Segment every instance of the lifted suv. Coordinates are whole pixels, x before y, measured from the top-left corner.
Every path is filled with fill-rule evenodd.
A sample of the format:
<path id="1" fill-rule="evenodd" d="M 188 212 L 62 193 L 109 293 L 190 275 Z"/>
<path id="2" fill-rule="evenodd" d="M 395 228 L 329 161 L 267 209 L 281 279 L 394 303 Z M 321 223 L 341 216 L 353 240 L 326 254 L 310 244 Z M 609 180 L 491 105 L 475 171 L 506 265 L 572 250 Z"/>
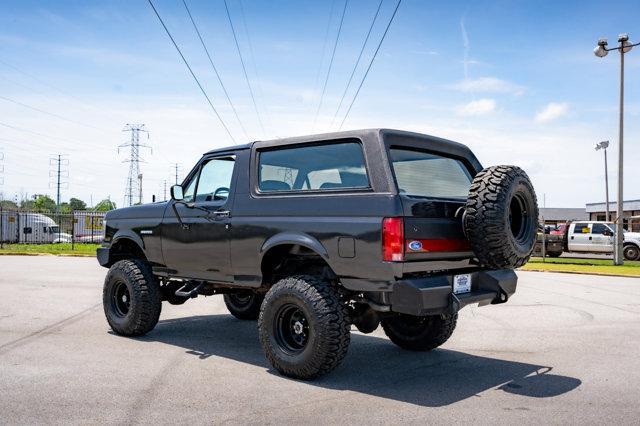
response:
<path id="1" fill-rule="evenodd" d="M 497 166 L 484 169 L 467 146 L 430 136 L 394 130 L 372 129 L 259 142 L 207 152 L 180 185 L 172 186 L 170 201 L 115 210 L 107 213 L 105 239 L 97 254 L 100 265 L 110 268 L 104 283 L 103 302 L 108 323 L 117 334 L 133 336 L 149 333 L 159 320 L 162 300 L 176 305 L 196 296 L 222 294 L 230 313 L 242 320 L 258 320 L 260 341 L 270 363 L 284 375 L 306 380 L 334 370 L 347 353 L 352 323 L 363 333 L 372 333 L 380 324 L 391 341 L 404 349 L 426 351 L 442 345 L 454 332 L 458 310 L 469 304 L 496 304 L 506 302 L 516 289 L 517 278 L 513 270 L 527 262 L 535 242 L 538 210 L 532 185 L 523 170 L 513 166 Z"/>

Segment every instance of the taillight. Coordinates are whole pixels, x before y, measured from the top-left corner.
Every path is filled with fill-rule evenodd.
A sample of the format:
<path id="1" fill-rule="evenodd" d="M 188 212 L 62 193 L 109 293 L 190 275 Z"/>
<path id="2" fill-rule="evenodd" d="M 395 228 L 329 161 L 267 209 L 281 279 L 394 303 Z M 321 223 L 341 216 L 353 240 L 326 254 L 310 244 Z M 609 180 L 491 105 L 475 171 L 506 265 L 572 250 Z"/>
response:
<path id="1" fill-rule="evenodd" d="M 391 217 L 389 218 L 384 218 L 382 224 L 382 253 L 384 261 L 403 261 L 404 257 L 404 223 L 402 217 Z"/>

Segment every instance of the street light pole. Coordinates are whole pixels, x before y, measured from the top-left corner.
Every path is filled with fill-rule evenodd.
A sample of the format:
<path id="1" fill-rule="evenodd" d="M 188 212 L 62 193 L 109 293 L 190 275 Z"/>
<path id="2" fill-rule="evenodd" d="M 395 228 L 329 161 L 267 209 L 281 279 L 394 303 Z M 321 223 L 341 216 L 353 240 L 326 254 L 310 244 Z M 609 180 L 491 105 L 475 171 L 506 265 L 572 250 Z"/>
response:
<path id="1" fill-rule="evenodd" d="M 607 149 L 609 146 L 609 141 L 602 141 L 596 145 L 596 151 L 602 149 L 604 150 L 604 157 L 605 175 L 606 209 L 606 217 L 605 221 L 609 221 L 611 220 L 609 204 L 609 198 L 608 175 L 608 170 Z"/>
<path id="2" fill-rule="evenodd" d="M 621 265 L 624 263 L 623 256 L 623 244 L 624 240 L 623 227 L 624 216 L 623 203 L 623 140 L 624 108 L 624 55 L 640 43 L 633 44 L 629 42 L 629 38 L 628 34 L 621 34 L 618 39 L 619 46 L 614 48 L 607 48 L 608 43 L 606 39 L 600 39 L 597 46 L 594 51 L 594 54 L 599 57 L 603 57 L 607 55 L 609 51 L 614 50 L 620 51 L 621 58 L 620 75 L 619 135 L 618 160 L 618 187 L 617 210 L 615 240 L 614 265 Z"/>

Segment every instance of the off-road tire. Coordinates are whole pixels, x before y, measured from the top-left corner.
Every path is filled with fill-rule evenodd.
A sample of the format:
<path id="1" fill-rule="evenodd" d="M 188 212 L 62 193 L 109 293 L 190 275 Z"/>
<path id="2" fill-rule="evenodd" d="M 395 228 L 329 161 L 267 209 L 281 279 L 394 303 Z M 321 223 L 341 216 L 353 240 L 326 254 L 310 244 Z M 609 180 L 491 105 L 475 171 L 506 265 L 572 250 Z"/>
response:
<path id="1" fill-rule="evenodd" d="M 516 166 L 492 166 L 484 169 L 475 176 L 470 189 L 463 218 L 464 230 L 472 249 L 482 266 L 494 269 L 517 268 L 525 264 L 530 258 L 536 241 L 538 214 L 537 199 L 532 185 L 526 173 Z"/>
<path id="2" fill-rule="evenodd" d="M 350 327 L 347 308 L 335 286 L 319 277 L 306 275 L 283 278 L 268 291 L 262 304 L 258 324 L 261 345 L 271 365 L 283 375 L 299 379 L 312 379 L 325 374 L 336 368 L 346 355 L 350 341 Z M 304 347 L 297 352 L 291 350 L 284 344 L 278 331 L 285 321 L 280 314 L 284 309 L 295 309 L 300 311 L 306 319 L 308 338 Z"/>
<path id="3" fill-rule="evenodd" d="M 224 301 L 227 308 L 232 315 L 237 318 L 243 320 L 258 320 L 261 305 L 264 298 L 264 294 L 260 294 L 249 290 L 244 290 L 236 293 L 224 294 Z"/>
<path id="4" fill-rule="evenodd" d="M 636 260 L 640 260 L 640 249 L 636 246 L 632 244 L 627 244 L 629 245 L 624 245 L 623 250 L 623 255 L 626 260 L 634 261 Z"/>
<path id="5" fill-rule="evenodd" d="M 446 342 L 452 334 L 456 326 L 457 320 L 457 314 L 449 315 L 433 315 L 421 317 L 403 314 L 394 314 L 394 315 L 383 318 L 381 322 L 384 331 L 391 341 L 403 349 L 415 351 L 428 351 L 437 348 Z"/>
<path id="6" fill-rule="evenodd" d="M 158 281 L 153 275 L 150 268 L 146 262 L 139 260 L 122 260 L 115 263 L 108 271 L 103 288 L 103 306 L 107 321 L 114 332 L 120 335 L 129 336 L 138 336 L 146 334 L 153 329 L 158 322 L 161 310 L 161 296 Z"/>

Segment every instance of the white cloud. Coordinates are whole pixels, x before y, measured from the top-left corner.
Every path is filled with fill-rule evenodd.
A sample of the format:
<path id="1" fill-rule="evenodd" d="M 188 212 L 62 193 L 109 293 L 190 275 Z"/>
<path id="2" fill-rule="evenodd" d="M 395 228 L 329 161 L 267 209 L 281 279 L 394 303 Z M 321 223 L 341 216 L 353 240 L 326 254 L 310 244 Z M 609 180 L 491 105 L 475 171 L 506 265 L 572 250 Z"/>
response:
<path id="1" fill-rule="evenodd" d="M 557 119 L 568 114 L 568 103 L 560 103 L 552 102 L 548 104 L 543 109 L 536 114 L 535 119 L 536 122 L 541 123 L 549 122 Z"/>
<path id="2" fill-rule="evenodd" d="M 465 79 L 453 85 L 452 88 L 459 91 L 466 92 L 485 92 L 508 93 L 516 95 L 521 95 L 524 91 L 523 87 L 508 81 L 499 79 L 494 77 L 482 77 L 475 79 Z"/>
<path id="3" fill-rule="evenodd" d="M 488 99 L 484 98 L 486 99 L 481 99 L 472 101 L 466 104 L 458 106 L 457 113 L 461 115 L 468 116 L 484 115 L 490 113 L 494 111 L 496 107 L 496 101 L 493 99 Z"/>

